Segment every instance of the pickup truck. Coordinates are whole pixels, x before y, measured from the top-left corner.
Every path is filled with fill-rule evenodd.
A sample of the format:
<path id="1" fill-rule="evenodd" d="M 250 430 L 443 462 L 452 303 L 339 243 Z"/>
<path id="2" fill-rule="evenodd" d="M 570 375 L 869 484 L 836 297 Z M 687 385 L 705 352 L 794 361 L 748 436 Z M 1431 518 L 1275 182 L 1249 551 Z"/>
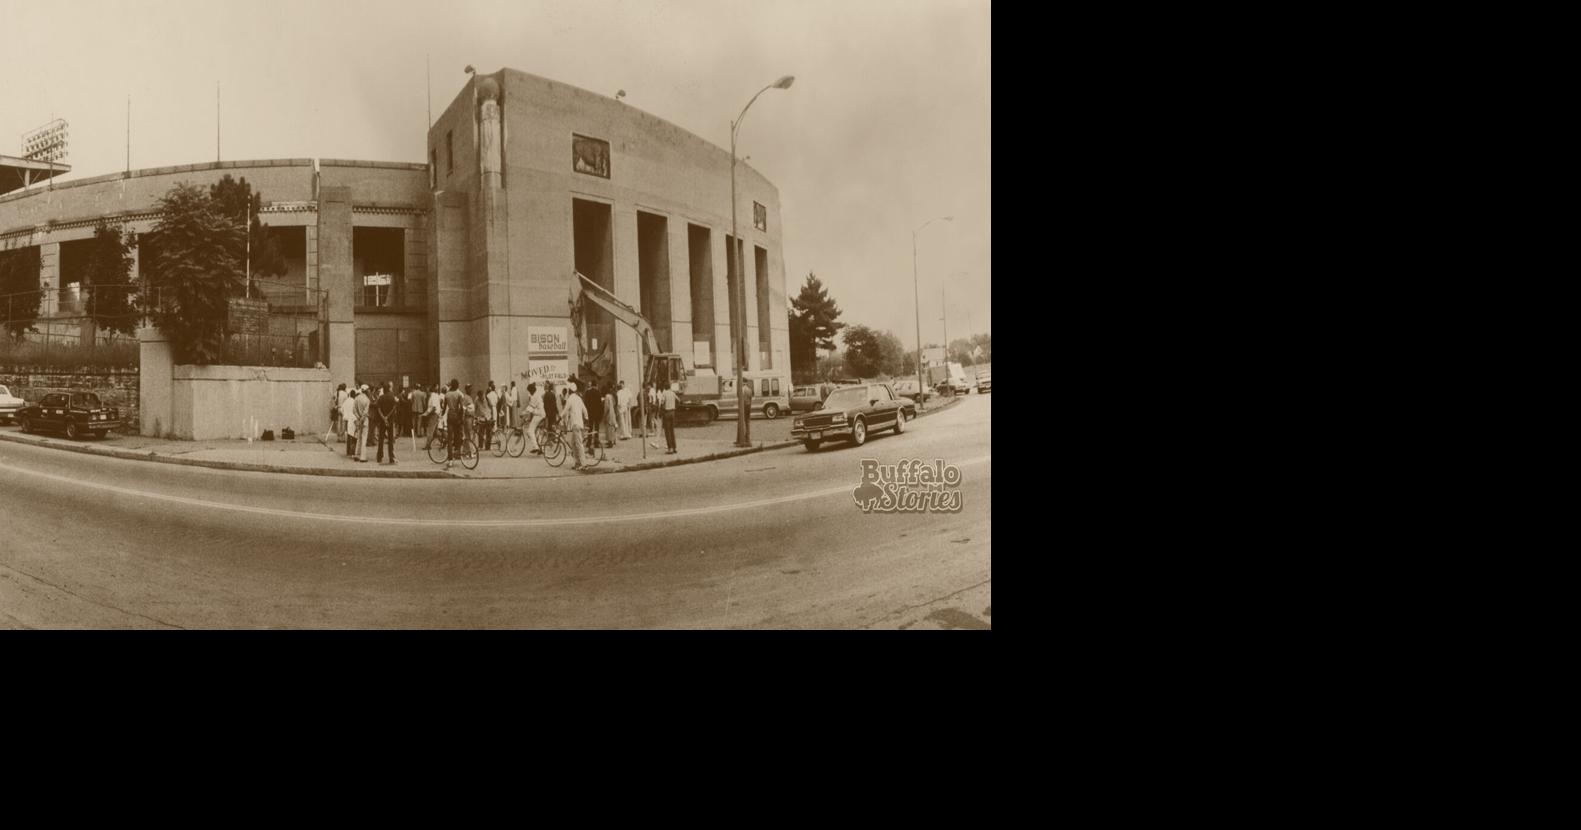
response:
<path id="1" fill-rule="evenodd" d="M 23 407 L 16 415 L 23 431 L 29 433 L 42 430 L 63 432 L 68 439 L 75 440 L 91 435 L 102 438 L 108 430 L 120 428 L 123 424 L 118 409 L 104 406 L 96 394 L 89 392 L 49 393 L 37 404 Z"/>

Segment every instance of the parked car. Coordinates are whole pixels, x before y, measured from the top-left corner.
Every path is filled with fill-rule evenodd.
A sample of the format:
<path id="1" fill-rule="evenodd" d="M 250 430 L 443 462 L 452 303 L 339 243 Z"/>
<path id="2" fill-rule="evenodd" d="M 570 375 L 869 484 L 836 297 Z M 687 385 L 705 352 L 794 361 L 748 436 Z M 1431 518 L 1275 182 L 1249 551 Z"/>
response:
<path id="1" fill-rule="evenodd" d="M 991 393 L 991 369 L 987 366 L 976 367 L 975 375 L 977 392 L 981 394 Z"/>
<path id="2" fill-rule="evenodd" d="M 809 451 L 817 451 L 822 441 L 838 438 L 849 439 L 854 446 L 864 445 L 868 437 L 874 430 L 893 429 L 897 434 L 903 432 L 907 420 L 905 399 L 895 394 L 890 385 L 885 383 L 871 383 L 862 385 L 841 387 L 830 392 L 820 409 L 793 420 L 792 439 L 801 440 Z"/>
<path id="3" fill-rule="evenodd" d="M 793 414 L 816 411 L 820 408 L 825 397 L 825 388 L 819 385 L 804 385 L 793 388 L 790 404 L 790 408 Z"/>
<path id="4" fill-rule="evenodd" d="M 97 395 L 91 392 L 49 393 L 37 404 L 23 407 L 16 416 L 24 432 L 49 431 L 64 432 L 67 438 L 75 440 L 91 434 L 95 437 L 103 437 L 108 430 L 122 427 L 119 409 L 104 406 Z"/>
<path id="5" fill-rule="evenodd" d="M 0 422 L 9 422 L 14 420 L 19 410 L 26 406 L 26 402 L 22 399 L 12 395 L 8 387 L 0 384 Z"/>
<path id="6" fill-rule="evenodd" d="M 914 379 L 900 380 L 891 383 L 895 393 L 909 399 L 915 403 L 925 403 L 930 398 L 934 396 L 934 391 L 921 387 L 918 381 Z"/>

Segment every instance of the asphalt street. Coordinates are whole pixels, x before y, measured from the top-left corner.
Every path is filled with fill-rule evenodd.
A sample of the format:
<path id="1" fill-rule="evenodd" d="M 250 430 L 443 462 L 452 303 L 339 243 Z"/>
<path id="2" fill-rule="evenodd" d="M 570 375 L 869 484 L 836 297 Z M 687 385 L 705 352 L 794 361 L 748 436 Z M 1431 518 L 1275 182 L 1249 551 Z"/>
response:
<path id="1" fill-rule="evenodd" d="M 382 480 L 224 471 L 100 457 L 0 442 L 0 628 L 991 628 L 991 396 L 971 396 L 947 411 L 911 422 L 903 435 L 874 435 L 862 449 L 834 443 L 813 454 L 799 447 L 659 470 L 570 478 L 527 480 Z M 958 466 L 960 512 L 865 514 L 855 504 L 864 457 L 889 465 L 909 458 Z"/>

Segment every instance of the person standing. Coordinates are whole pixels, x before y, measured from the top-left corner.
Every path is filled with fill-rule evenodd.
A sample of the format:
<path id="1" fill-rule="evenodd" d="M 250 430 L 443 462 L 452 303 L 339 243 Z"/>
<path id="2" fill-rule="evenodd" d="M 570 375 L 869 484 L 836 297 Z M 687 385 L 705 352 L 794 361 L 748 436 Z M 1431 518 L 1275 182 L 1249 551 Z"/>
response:
<path id="1" fill-rule="evenodd" d="M 346 440 L 347 457 L 355 457 L 355 445 L 356 437 L 353 427 L 356 418 L 355 405 L 357 391 L 353 386 L 347 393 L 341 404 L 341 419 L 340 434 Z"/>
<path id="2" fill-rule="evenodd" d="M 483 389 L 479 389 L 474 401 L 477 437 L 476 442 L 479 452 L 490 447 L 495 420 L 495 412 L 491 397 L 493 394 L 492 390 L 486 393 Z"/>
<path id="3" fill-rule="evenodd" d="M 453 378 L 449 385 L 449 390 L 443 398 L 443 412 L 446 422 L 449 443 L 446 470 L 451 467 L 453 459 L 461 455 L 464 441 L 466 398 L 459 388 L 459 381 Z"/>
<path id="4" fill-rule="evenodd" d="M 369 390 L 365 383 L 360 389 L 354 406 L 357 435 L 357 460 L 362 463 L 366 463 L 366 448 L 369 438 L 371 404 Z"/>
<path id="5" fill-rule="evenodd" d="M 518 420 L 520 402 L 515 380 L 512 380 L 505 396 L 507 428 L 514 429 L 519 426 Z"/>
<path id="6" fill-rule="evenodd" d="M 613 386 L 605 385 L 604 390 L 604 448 L 613 448 L 618 437 L 620 428 L 622 407 L 616 390 Z"/>
<path id="7" fill-rule="evenodd" d="M 426 411 L 427 399 L 427 394 L 422 384 L 417 384 L 412 390 L 405 403 L 408 414 L 408 422 L 411 436 L 415 439 L 416 435 L 423 430 L 422 415 Z"/>
<path id="8" fill-rule="evenodd" d="M 674 425 L 677 402 L 677 398 L 673 383 L 667 386 L 662 397 L 662 410 L 663 426 L 668 448 L 666 454 L 674 454 L 678 453 Z"/>
<path id="9" fill-rule="evenodd" d="M 620 440 L 629 440 L 631 436 L 631 412 L 633 404 L 633 396 L 624 381 L 620 381 L 616 395 L 619 420 Z"/>
<path id="10" fill-rule="evenodd" d="M 492 428 L 496 428 L 500 425 L 502 396 L 494 381 L 489 381 L 486 397 L 488 406 L 488 418 Z"/>
<path id="11" fill-rule="evenodd" d="M 336 433 L 338 439 L 344 437 L 344 419 L 342 413 L 342 406 L 347 396 L 347 388 L 345 383 L 340 383 L 332 400 L 330 412 L 330 429 Z"/>
<path id="12" fill-rule="evenodd" d="M 408 412 L 393 391 L 393 382 L 386 382 L 383 393 L 376 404 L 377 417 L 379 425 L 377 459 L 379 463 L 384 464 L 385 450 L 388 445 L 389 464 L 395 465 L 395 438 L 402 419 L 402 413 Z M 410 390 L 405 390 L 409 396 Z"/>
<path id="13" fill-rule="evenodd" d="M 572 389 L 566 396 L 565 407 L 566 426 L 575 460 L 573 470 L 582 470 L 584 466 L 583 446 L 585 426 L 588 420 L 589 410 L 576 391 Z"/>
<path id="14" fill-rule="evenodd" d="M 438 430 L 444 406 L 443 387 L 442 383 L 437 382 L 430 388 L 424 413 L 426 433 L 425 452 L 430 448 Z"/>
<path id="15" fill-rule="evenodd" d="M 560 404 L 558 392 L 553 386 L 552 382 L 546 380 L 541 398 L 546 428 L 551 434 L 559 431 L 561 427 L 561 417 L 563 409 Z M 544 451 L 544 447 L 540 445 L 540 453 Z M 551 437 L 551 441 L 559 439 Z"/>
<path id="16" fill-rule="evenodd" d="M 660 417 L 659 404 L 659 398 L 655 382 L 651 381 L 646 386 L 645 393 L 647 402 L 645 426 L 645 437 L 653 431 Z"/>
<path id="17" fill-rule="evenodd" d="M 526 419 L 523 428 L 526 439 L 526 443 L 532 454 L 540 454 L 541 450 L 538 445 L 535 433 L 538 425 L 543 419 L 543 403 L 542 394 L 538 391 L 536 383 L 529 383 L 526 389 L 527 394 L 526 407 Z"/>

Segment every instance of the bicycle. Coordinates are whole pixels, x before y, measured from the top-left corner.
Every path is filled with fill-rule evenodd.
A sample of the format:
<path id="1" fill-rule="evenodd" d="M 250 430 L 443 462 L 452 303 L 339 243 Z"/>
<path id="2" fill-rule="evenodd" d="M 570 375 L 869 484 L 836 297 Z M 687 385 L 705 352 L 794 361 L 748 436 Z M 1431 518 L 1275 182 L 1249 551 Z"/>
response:
<path id="1" fill-rule="evenodd" d="M 428 445 L 428 454 L 432 463 L 445 463 L 454 459 L 449 439 L 448 429 L 445 425 L 441 425 L 436 428 L 433 441 Z M 469 470 L 476 469 L 478 465 L 480 456 L 473 441 L 470 436 L 463 435 L 461 442 L 461 453 L 460 460 L 465 468 Z"/>
<path id="2" fill-rule="evenodd" d="M 575 440 L 569 431 L 552 427 L 542 426 L 537 433 L 539 444 L 546 462 L 553 467 L 560 467 L 568 454 L 574 454 L 571 442 Z M 603 459 L 600 452 L 583 450 L 583 469 L 595 468 Z"/>

